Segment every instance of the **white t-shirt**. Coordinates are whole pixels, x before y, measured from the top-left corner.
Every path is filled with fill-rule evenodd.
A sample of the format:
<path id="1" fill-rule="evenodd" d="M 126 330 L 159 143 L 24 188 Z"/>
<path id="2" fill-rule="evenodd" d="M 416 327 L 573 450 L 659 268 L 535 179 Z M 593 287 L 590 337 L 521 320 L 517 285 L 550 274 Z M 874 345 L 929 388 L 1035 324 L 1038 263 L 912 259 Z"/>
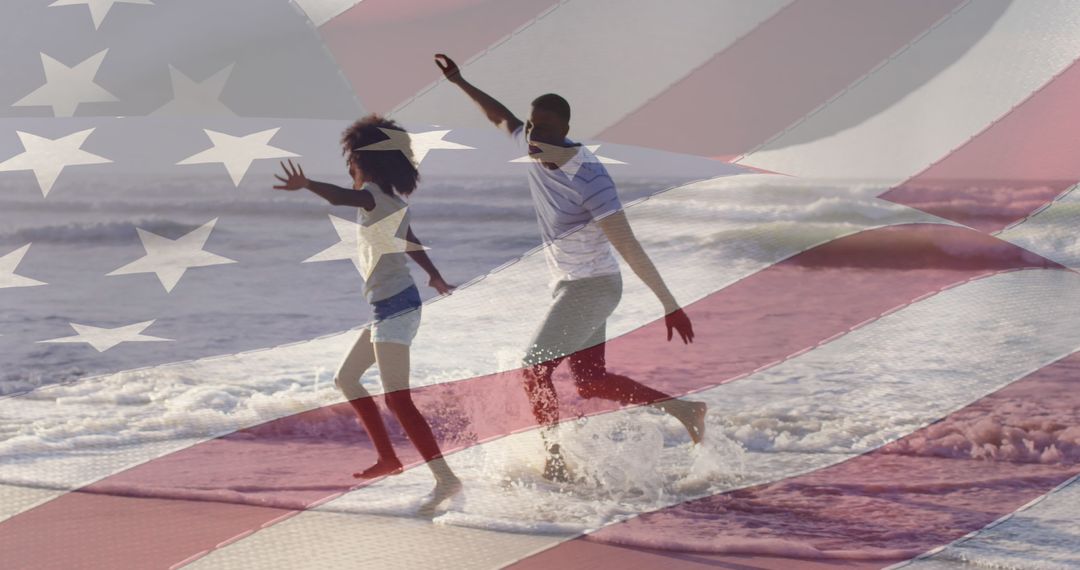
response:
<path id="1" fill-rule="evenodd" d="M 407 263 L 407 253 L 384 253 L 379 256 L 370 274 L 365 281 L 363 291 L 366 300 L 370 303 L 388 298 L 414 285 Z M 363 189 L 369 191 L 373 197 L 375 205 L 371 211 L 358 208 L 364 226 L 368 226 L 407 206 L 407 203 L 395 194 L 387 194 L 376 184 L 366 184 Z M 406 237 L 410 222 L 410 212 L 406 211 L 400 225 L 397 229 L 396 236 L 402 239 Z M 358 247 L 370 247 L 369 244 L 358 243 Z"/>
<path id="2" fill-rule="evenodd" d="M 528 179 L 539 226 L 545 246 L 545 256 L 555 281 L 572 280 L 619 273 L 619 268 L 609 241 L 595 221 L 623 209 L 615 187 L 606 169 L 587 148 L 576 144 L 577 153 L 560 168 L 551 170 L 536 160 L 529 161 Z M 528 152 L 528 143 L 522 126 L 511 135 L 521 148 Z"/>

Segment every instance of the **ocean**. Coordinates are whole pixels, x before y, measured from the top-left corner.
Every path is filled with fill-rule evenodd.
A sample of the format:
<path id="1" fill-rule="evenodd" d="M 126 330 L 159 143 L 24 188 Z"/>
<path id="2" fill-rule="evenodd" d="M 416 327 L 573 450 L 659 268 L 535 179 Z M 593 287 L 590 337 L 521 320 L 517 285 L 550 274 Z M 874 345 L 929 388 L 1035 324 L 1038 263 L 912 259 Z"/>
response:
<path id="1" fill-rule="evenodd" d="M 460 380 L 514 370 L 551 296 L 527 188 L 520 179 L 443 179 L 420 188 L 411 203 L 414 229 L 449 282 L 464 285 L 450 297 L 436 299 L 419 270 L 413 273 L 427 301 L 421 331 L 412 348 L 414 389 L 461 383 L 461 392 L 428 418 L 442 438 L 459 446 L 448 461 L 466 483 L 466 500 L 435 519 L 441 525 L 551 537 L 554 542 L 585 532 L 600 542 L 703 554 L 797 555 L 804 558 L 897 561 L 923 554 L 926 536 L 980 523 L 994 510 L 978 497 L 1061 477 L 1080 461 L 1076 403 L 1064 396 L 1035 409 L 1026 403 L 1071 389 L 1069 374 L 1023 385 L 1020 381 L 1073 353 L 1080 343 L 1080 277 L 1069 271 L 1036 268 L 1001 273 L 979 248 L 957 254 L 986 275 L 958 275 L 954 284 L 850 327 L 829 301 L 797 298 L 796 284 L 835 274 L 852 289 L 953 269 L 911 265 L 902 252 L 927 249 L 925 241 L 886 240 L 894 257 L 868 257 L 862 246 L 850 245 L 847 257 L 811 258 L 785 266 L 783 279 L 764 281 L 737 306 L 705 304 L 711 296 L 806 250 L 872 230 L 926 224 L 949 228 L 944 220 L 875 198 L 884 189 L 872 182 L 813 182 L 751 174 L 683 185 L 664 179 L 621 180 L 620 192 L 635 230 L 675 294 L 701 328 L 696 344 L 724 353 L 706 366 L 691 358 L 651 364 L 611 357 L 609 367 L 634 369 L 644 382 L 683 389 L 710 406 L 706 443 L 694 447 L 679 424 L 653 408 L 634 408 L 568 420 L 558 430 L 577 484 L 561 488 L 541 478 L 543 451 L 535 429 L 487 440 L 471 420 L 500 414 L 521 395 L 469 390 Z M 18 272 L 51 285 L 6 291 L 0 345 L 5 357 L 0 403 L 0 485 L 36 490 L 10 496 L 0 517 L 10 517 L 30 506 L 123 469 L 212 438 L 341 402 L 332 378 L 338 362 L 370 314 L 360 295 L 361 280 L 350 262 L 300 263 L 337 241 L 327 214 L 354 220 L 349 209 L 329 207 L 310 194 L 241 190 L 197 177 L 119 185 L 87 179 L 84 189 L 48 206 L 0 191 L 7 224 L 0 233 L 3 250 L 34 244 Z M 349 409 L 339 406 L 303 421 L 272 423 L 257 433 L 267 447 L 244 443 L 234 451 L 313 465 L 313 474 L 284 483 L 262 470 L 189 480 L 180 472 L 111 489 L 126 494 L 302 509 L 287 487 L 317 478 L 327 446 L 343 450 L 363 438 Z M 1080 529 L 1072 484 L 1026 512 L 915 566 L 994 565 L 1021 568 L 1080 566 L 1073 549 Z M 166 294 L 151 275 L 105 276 L 142 253 L 133 225 L 173 239 L 218 218 L 206 248 L 237 263 L 191 270 Z M 310 511 L 409 517 L 432 481 L 422 467 L 337 496 Z M 67 324 L 90 314 L 157 322 L 147 332 L 170 342 L 127 343 L 100 354 L 86 345 L 38 343 L 72 333 Z M 746 364 L 786 341 L 781 327 L 755 345 L 739 344 L 740 331 L 769 320 L 824 323 L 843 331 L 803 351 L 780 355 L 759 366 Z M 648 290 L 624 266 L 625 298 L 608 326 L 609 339 L 626 334 L 661 315 Z M 819 484 L 798 483 L 799 478 L 867 458 L 878 463 Z M 1016 388 L 997 408 L 941 420 L 1010 386 Z M 372 394 L 382 392 L 375 369 L 362 380 Z M 617 534 L 603 531 L 635 517 L 644 522 Z M 975 497 L 962 507 L 942 508 L 958 493 Z M 722 507 L 699 500 L 736 492 Z M 957 255 L 946 240 L 929 249 Z"/>

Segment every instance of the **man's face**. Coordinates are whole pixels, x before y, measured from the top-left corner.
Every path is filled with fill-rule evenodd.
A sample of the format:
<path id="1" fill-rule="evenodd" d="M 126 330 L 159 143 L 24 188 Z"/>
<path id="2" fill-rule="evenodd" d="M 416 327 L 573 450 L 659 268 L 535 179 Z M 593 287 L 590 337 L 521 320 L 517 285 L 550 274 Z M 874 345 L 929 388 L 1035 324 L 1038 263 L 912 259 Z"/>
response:
<path id="1" fill-rule="evenodd" d="M 553 112 L 542 109 L 538 109 L 534 107 L 525 126 L 526 139 L 530 142 L 534 141 L 552 145 L 563 145 L 570 126 Z"/>

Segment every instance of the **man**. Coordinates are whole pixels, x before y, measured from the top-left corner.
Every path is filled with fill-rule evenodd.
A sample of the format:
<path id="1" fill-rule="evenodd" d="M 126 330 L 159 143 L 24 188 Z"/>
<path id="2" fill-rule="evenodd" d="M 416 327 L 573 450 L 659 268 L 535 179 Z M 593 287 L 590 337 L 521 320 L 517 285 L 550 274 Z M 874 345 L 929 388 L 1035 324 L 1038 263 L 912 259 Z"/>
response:
<path id="1" fill-rule="evenodd" d="M 529 184 L 545 246 L 545 255 L 557 283 L 553 295 L 555 299 L 524 360 L 526 388 L 538 423 L 551 427 L 559 420 L 558 401 L 551 378 L 554 370 L 562 360 L 568 359 L 576 388 L 582 397 L 614 400 L 624 404 L 652 404 L 680 420 L 696 444 L 704 436 L 705 404 L 678 400 L 625 377 L 607 372 L 605 361 L 606 322 L 621 298 L 622 287 L 619 267 L 612 252 L 612 244 L 637 276 L 651 289 L 663 306 L 669 342 L 674 330 L 686 344 L 694 339 L 692 325 L 633 234 L 607 170 L 583 146 L 566 138 L 569 131 L 570 107 L 564 98 L 550 93 L 534 99 L 529 120 L 524 124 L 499 102 L 466 81 L 454 61 L 439 53 L 434 59 L 448 81 L 458 86 L 477 103 L 492 123 L 508 132 L 534 159 L 528 170 Z M 543 475 L 551 480 L 566 481 L 570 479 L 558 446 L 543 433 L 549 454 Z"/>

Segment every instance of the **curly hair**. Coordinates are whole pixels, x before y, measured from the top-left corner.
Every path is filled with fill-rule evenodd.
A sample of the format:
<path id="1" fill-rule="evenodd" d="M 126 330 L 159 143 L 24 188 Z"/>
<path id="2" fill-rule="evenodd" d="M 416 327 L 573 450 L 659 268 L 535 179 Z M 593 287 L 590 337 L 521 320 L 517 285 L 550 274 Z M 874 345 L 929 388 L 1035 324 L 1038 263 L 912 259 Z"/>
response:
<path id="1" fill-rule="evenodd" d="M 362 150 L 367 146 L 391 139 L 383 130 L 405 131 L 394 121 L 372 113 L 356 121 L 343 132 L 341 141 L 343 154 L 356 164 L 364 174 L 367 180 L 376 184 L 386 193 L 395 192 L 402 196 L 408 196 L 416 189 L 420 176 L 414 162 L 410 143 L 405 148 L 392 150 Z M 404 142 L 409 143 L 408 135 L 404 134 Z"/>

